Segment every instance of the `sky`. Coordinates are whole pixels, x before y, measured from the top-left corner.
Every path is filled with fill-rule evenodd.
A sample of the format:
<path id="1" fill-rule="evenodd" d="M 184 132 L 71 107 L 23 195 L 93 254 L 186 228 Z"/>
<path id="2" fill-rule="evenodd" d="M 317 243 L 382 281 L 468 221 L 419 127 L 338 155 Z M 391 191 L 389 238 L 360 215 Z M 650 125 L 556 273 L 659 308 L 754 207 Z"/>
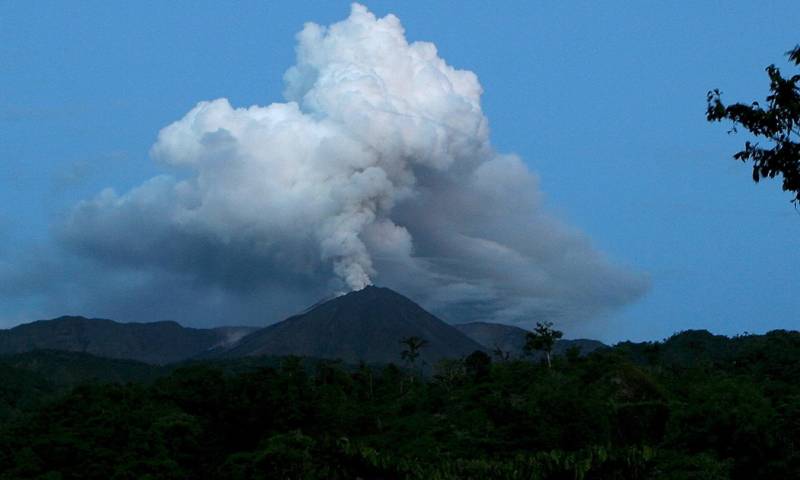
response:
<path id="1" fill-rule="evenodd" d="M 763 100 L 767 87 L 764 69 L 771 62 L 787 68 L 784 53 L 798 43 L 798 2 L 699 2 L 691 7 L 664 2 L 633 5 L 620 2 L 365 2 L 377 19 L 395 13 L 408 40 L 435 43 L 433 80 L 405 81 L 401 71 L 426 54 L 406 45 L 391 49 L 377 39 L 366 63 L 397 101 L 388 106 L 412 120 L 383 123 L 366 85 L 346 105 L 335 102 L 360 86 L 340 61 L 365 43 L 344 27 L 341 35 L 295 37 L 307 21 L 326 26 L 349 18 L 350 2 L 106 2 L 2 2 L 0 13 L 0 327 L 69 313 L 134 321 L 173 319 L 187 325 L 268 324 L 320 297 L 373 281 L 395 287 L 451 321 L 486 319 L 523 324 L 550 318 L 571 337 L 584 336 L 608 341 L 661 339 L 684 329 L 703 328 L 723 334 L 798 328 L 797 250 L 800 216 L 777 181 L 753 184 L 749 167 L 729 159 L 747 136 L 728 134 L 729 125 L 708 124 L 704 115 L 706 91 L 720 87 L 725 101 Z M 289 116 L 300 138 L 309 139 L 307 160 L 295 160 L 304 141 L 288 141 L 270 129 L 271 115 Z M 297 177 L 307 171 L 311 202 L 290 200 Z M 233 138 L 195 137 L 198 116 L 213 132 L 232 132 Z M 351 175 L 363 150 L 374 175 Z M 270 198 L 263 198 L 261 175 L 275 181 Z M 332 173 L 316 178 L 326 157 Z M 206 209 L 184 209 L 186 202 L 200 202 Z M 200 108 L 197 102 L 228 99 Z M 300 110 L 284 111 L 293 99 Z"/>

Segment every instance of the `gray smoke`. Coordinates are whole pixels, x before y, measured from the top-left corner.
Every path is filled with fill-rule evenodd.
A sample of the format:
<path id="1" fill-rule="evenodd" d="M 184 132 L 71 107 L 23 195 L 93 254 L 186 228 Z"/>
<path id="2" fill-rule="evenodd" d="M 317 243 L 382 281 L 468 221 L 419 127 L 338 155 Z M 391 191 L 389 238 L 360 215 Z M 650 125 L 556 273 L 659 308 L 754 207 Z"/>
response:
<path id="1" fill-rule="evenodd" d="M 64 245 L 107 270 L 145 272 L 155 288 L 163 288 L 164 277 L 180 284 L 174 288 L 214 293 L 222 306 L 247 299 L 254 312 L 263 304 L 262 317 L 245 323 L 262 323 L 324 295 L 363 287 L 374 282 L 397 289 L 453 321 L 480 319 L 517 322 L 553 318 L 584 318 L 630 302 L 647 290 L 645 276 L 615 265 L 592 247 L 588 238 L 544 212 L 536 177 L 517 156 L 497 153 L 490 144 L 488 122 L 479 104 L 482 90 L 476 74 L 448 66 L 430 42 L 408 42 L 397 16 L 378 18 L 357 3 L 346 20 L 326 27 L 310 23 L 297 35 L 297 62 L 285 73 L 285 103 L 234 109 L 225 98 L 201 102 L 182 118 L 161 130 L 151 156 L 182 174 L 156 177 L 123 194 L 108 189 L 76 206 L 58 234 Z"/>

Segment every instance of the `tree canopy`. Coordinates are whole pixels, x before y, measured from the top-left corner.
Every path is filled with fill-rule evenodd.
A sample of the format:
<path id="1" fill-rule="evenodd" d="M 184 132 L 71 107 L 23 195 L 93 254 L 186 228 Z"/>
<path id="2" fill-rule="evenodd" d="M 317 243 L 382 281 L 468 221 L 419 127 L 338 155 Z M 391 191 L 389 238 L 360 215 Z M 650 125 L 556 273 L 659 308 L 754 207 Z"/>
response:
<path id="1" fill-rule="evenodd" d="M 711 122 L 730 120 L 734 124 L 732 132 L 737 132 L 737 126 L 743 127 L 756 137 L 755 141 L 746 140 L 743 149 L 733 155 L 733 159 L 753 163 L 753 179 L 756 183 L 761 179 L 779 176 L 783 178 L 783 190 L 795 193 L 794 203 L 800 202 L 800 92 L 798 85 L 800 74 L 784 77 L 779 68 L 772 64 L 765 69 L 770 80 L 770 91 L 764 106 L 756 101 L 749 104 L 739 103 L 728 105 L 722 102 L 720 89 L 709 91 L 707 97 L 707 120 Z M 800 66 L 800 44 L 786 54 L 795 66 Z"/>
<path id="2" fill-rule="evenodd" d="M 526 341 L 524 349 L 527 354 L 531 354 L 535 351 L 540 351 L 544 353 L 546 362 L 549 368 L 551 365 L 551 354 L 556 341 L 563 336 L 563 332 L 553 328 L 553 322 L 537 322 L 536 326 L 533 331 L 526 334 Z"/>
<path id="3" fill-rule="evenodd" d="M 409 384 L 407 373 L 395 365 L 348 365 L 341 362 L 294 357 L 265 359 L 251 358 L 231 362 L 199 361 L 164 367 L 156 377 L 140 377 L 138 372 L 110 359 L 105 364 L 109 370 L 118 370 L 120 381 L 108 383 L 83 365 L 73 370 L 91 382 L 67 388 L 35 374 L 38 362 L 21 362 L 17 355 L 0 360 L 0 480 L 255 479 L 310 480 L 478 480 L 732 479 L 736 480 L 800 478 L 800 333 L 780 331 L 729 338 L 692 330 L 657 343 L 623 343 L 581 356 L 554 355 L 551 367 L 521 358 L 495 362 L 484 351 L 435 364 L 432 374 Z M 101 365 L 104 360 L 75 354 L 76 361 Z"/>

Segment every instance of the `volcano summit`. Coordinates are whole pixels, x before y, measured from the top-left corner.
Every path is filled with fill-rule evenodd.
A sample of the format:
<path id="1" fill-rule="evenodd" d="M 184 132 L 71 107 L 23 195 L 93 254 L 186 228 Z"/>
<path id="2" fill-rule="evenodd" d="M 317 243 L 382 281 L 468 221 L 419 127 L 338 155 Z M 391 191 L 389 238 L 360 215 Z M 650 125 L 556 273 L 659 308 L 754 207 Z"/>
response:
<path id="1" fill-rule="evenodd" d="M 226 356 L 235 357 L 261 355 L 294 355 L 321 358 L 335 358 L 350 362 L 364 361 L 371 362 L 399 362 L 402 348 L 400 341 L 413 335 L 422 338 L 428 343 L 421 351 L 421 358 L 430 363 L 445 358 L 457 358 L 485 348 L 452 326 L 439 319 L 406 297 L 387 288 L 368 286 L 361 290 L 352 292 L 317 305 L 307 311 L 248 335 L 237 345 L 226 352 Z"/>

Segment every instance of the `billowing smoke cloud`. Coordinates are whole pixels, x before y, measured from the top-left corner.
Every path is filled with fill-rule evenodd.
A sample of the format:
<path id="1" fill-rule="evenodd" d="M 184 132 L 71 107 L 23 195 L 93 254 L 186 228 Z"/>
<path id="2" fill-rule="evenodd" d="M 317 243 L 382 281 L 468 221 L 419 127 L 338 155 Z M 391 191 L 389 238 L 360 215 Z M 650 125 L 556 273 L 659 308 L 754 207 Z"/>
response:
<path id="1" fill-rule="evenodd" d="M 310 302 L 320 295 L 360 288 L 373 282 L 399 289 L 454 322 L 481 319 L 512 321 L 559 317 L 582 318 L 634 300 L 646 290 L 647 279 L 610 263 L 583 235 L 544 213 L 536 178 L 518 157 L 496 153 L 490 145 L 488 123 L 480 104 L 482 89 L 475 74 L 448 66 L 431 43 L 407 41 L 399 19 L 391 15 L 378 19 L 363 6 L 354 5 L 348 19 L 325 28 L 309 22 L 297 37 L 297 63 L 285 73 L 285 103 L 234 109 L 226 99 L 201 102 L 181 119 L 161 130 L 151 156 L 180 173 L 175 176 L 159 176 L 122 195 L 109 189 L 76 207 L 59 234 L 67 246 L 111 268 L 145 270 L 214 291 L 234 302 L 245 293 L 268 304 L 289 290 Z"/>

